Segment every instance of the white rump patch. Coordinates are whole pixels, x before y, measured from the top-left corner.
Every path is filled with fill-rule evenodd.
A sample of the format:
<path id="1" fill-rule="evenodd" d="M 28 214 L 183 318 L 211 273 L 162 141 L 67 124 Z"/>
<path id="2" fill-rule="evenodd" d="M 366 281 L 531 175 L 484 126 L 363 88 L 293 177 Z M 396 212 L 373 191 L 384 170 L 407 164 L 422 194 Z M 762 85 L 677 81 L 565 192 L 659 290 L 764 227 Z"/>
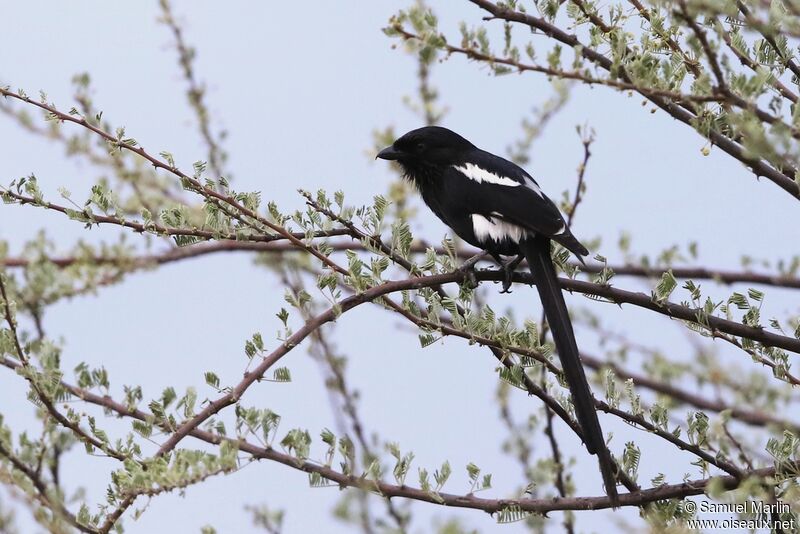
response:
<path id="1" fill-rule="evenodd" d="M 474 233 L 479 241 L 485 241 L 489 239 L 499 243 L 506 239 L 518 243 L 528 235 L 528 231 L 520 226 L 500 220 L 501 219 L 487 218 L 478 214 L 472 214 L 471 217 Z"/>
<path id="2" fill-rule="evenodd" d="M 521 183 L 510 178 L 499 175 L 486 170 L 472 163 L 467 163 L 462 166 L 454 166 L 454 168 L 463 174 L 468 178 L 479 183 L 483 182 L 512 187 L 516 187 L 522 185 Z"/>

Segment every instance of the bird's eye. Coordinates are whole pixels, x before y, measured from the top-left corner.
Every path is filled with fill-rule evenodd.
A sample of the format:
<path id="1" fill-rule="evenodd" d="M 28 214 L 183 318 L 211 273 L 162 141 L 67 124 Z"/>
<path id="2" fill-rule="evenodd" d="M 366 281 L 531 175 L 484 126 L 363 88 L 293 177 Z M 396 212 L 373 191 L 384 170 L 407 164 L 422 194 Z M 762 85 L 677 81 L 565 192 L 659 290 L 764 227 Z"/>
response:
<path id="1" fill-rule="evenodd" d="M 424 150 L 426 146 L 425 143 L 422 142 L 418 142 L 415 146 L 416 150 L 418 151 L 422 151 Z"/>

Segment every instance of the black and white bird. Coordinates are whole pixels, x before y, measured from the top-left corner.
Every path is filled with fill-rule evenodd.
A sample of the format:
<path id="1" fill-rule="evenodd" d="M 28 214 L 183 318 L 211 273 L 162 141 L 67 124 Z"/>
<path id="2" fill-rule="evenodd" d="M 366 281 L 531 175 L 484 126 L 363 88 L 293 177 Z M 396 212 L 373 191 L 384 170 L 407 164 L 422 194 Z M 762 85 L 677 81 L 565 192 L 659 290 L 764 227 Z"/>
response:
<path id="1" fill-rule="evenodd" d="M 616 486 L 615 465 L 606 446 L 595 409 L 594 400 L 580 360 L 571 322 L 550 254 L 550 241 L 556 241 L 582 260 L 589 252 L 572 234 L 557 206 L 544 194 L 535 180 L 523 169 L 510 161 L 480 149 L 461 136 L 446 128 L 430 126 L 410 131 L 378 153 L 377 158 L 397 161 L 407 178 L 415 184 L 427 206 L 463 240 L 491 254 L 505 270 L 504 293 L 510 287 L 512 271 L 524 257 L 532 272 L 557 349 L 587 450 L 598 457 L 606 492 L 615 505 L 618 501 Z M 502 256 L 515 257 L 503 264 Z"/>

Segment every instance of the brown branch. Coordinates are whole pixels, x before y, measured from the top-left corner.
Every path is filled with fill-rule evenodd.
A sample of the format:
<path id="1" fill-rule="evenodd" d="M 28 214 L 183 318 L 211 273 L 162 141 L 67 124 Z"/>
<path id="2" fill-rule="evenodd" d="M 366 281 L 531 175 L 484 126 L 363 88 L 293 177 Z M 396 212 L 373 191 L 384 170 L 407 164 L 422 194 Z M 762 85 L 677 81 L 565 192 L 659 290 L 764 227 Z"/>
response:
<path id="1" fill-rule="evenodd" d="M 468 0 L 472 3 L 491 14 L 493 18 L 519 23 L 540 31 L 549 37 L 579 51 L 582 56 L 609 72 L 612 68 L 612 60 L 581 42 L 574 34 L 570 34 L 544 19 L 485 0 Z M 794 180 L 794 169 L 788 166 L 781 172 L 763 160 L 749 156 L 743 146 L 719 132 L 712 129 L 708 135 L 709 140 L 730 155 L 751 168 L 755 176 L 764 176 L 796 198 L 800 200 L 800 186 Z M 678 120 L 690 126 L 696 118 L 694 114 L 683 107 L 668 99 L 635 89 L 657 106 Z M 627 83 L 633 83 L 624 70 L 620 68 L 620 78 Z"/>
<path id="2" fill-rule="evenodd" d="M 744 480 L 745 475 L 743 471 L 725 459 L 712 454 L 695 445 L 686 442 L 678 438 L 670 431 L 661 429 L 655 425 L 644 419 L 609 405 L 602 401 L 595 401 L 601 410 L 605 412 L 616 416 L 632 424 L 640 426 L 645 430 L 655 434 L 676 446 L 678 449 L 689 452 L 702 459 L 706 462 L 717 467 L 732 476 Z"/>
<path id="3" fill-rule="evenodd" d="M 599 371 L 607 369 L 613 371 L 616 376 L 624 380 L 631 379 L 636 385 L 670 397 L 678 401 L 704 410 L 716 412 L 730 411 L 732 418 L 754 426 L 766 426 L 773 425 L 800 433 L 800 423 L 783 419 L 765 412 L 747 410 L 729 405 L 720 401 L 713 401 L 694 393 L 681 389 L 676 386 L 625 369 L 614 363 L 581 351 L 580 357 L 583 364 L 592 369 Z M 532 359 L 543 365 L 546 370 L 557 377 L 562 373 L 551 361 L 538 352 L 522 347 L 501 344 L 493 339 L 473 334 L 454 327 L 450 322 L 435 323 L 413 315 L 403 309 L 402 314 L 418 326 L 427 329 L 436 331 L 446 336 L 458 337 L 483 346 L 492 347 Z"/>
<path id="4" fill-rule="evenodd" d="M 316 210 L 342 225 L 350 231 L 352 236 L 358 239 L 363 243 L 378 249 L 398 264 L 411 273 L 415 271 L 413 265 L 386 245 L 378 238 L 368 235 L 359 229 L 352 223 L 335 214 L 315 201 L 309 193 L 304 193 L 308 204 Z M 523 375 L 523 384 L 527 392 L 538 397 L 551 409 L 583 440 L 582 433 L 579 426 L 566 412 L 560 404 L 553 399 L 541 388 L 536 385 L 528 376 Z M 507 368 L 511 368 L 512 364 L 506 357 L 506 352 L 502 349 L 489 345 L 488 347 L 496 359 Z M 384 302 L 403 316 L 414 322 L 414 315 L 385 297 Z M 639 487 L 619 469 L 619 480 L 630 490 L 635 490 Z M 440 284 L 434 284 L 433 289 L 443 298 L 449 297 Z M 464 314 L 465 310 L 458 303 L 456 307 L 457 313 Z M 609 458 L 613 460 L 613 456 L 608 452 Z M 455 271 L 463 275 L 461 270 Z"/>
<path id="5" fill-rule="evenodd" d="M 594 139 L 591 133 L 587 135 L 585 133 L 581 140 L 584 151 L 583 159 L 578 169 L 578 177 L 572 203 L 567 214 L 567 227 L 571 228 L 578 206 L 583 198 L 583 192 L 585 185 L 585 172 L 590 158 L 592 154 L 590 149 Z"/>
<path id="6" fill-rule="evenodd" d="M 674 276 L 680 279 L 711 280 L 717 283 L 726 284 L 746 283 L 796 289 L 800 289 L 800 277 L 786 274 L 770 274 L 741 271 L 716 270 L 703 267 L 680 267 L 648 268 L 640 266 L 623 264 L 608 266 L 614 271 L 615 275 L 642 277 L 657 279 L 668 269 L 672 270 Z M 603 265 L 599 264 L 589 264 L 581 269 L 590 273 L 598 273 L 602 271 Z"/>
<path id="7" fill-rule="evenodd" d="M 748 23 L 759 32 L 775 51 L 777 55 L 781 58 L 789 69 L 796 77 L 800 78 L 800 67 L 793 61 L 791 57 L 787 57 L 780 48 L 775 40 L 774 36 L 771 32 L 767 30 L 767 25 L 761 23 L 754 18 L 745 4 L 738 0 L 736 3 L 738 9 L 745 17 Z"/>
<path id="8" fill-rule="evenodd" d="M 628 413 L 613 407 L 602 401 L 594 399 L 596 409 L 616 416 L 631 424 L 636 425 L 668 441 L 682 450 L 692 453 L 709 463 L 733 475 L 739 475 L 738 468 L 724 461 L 716 458 L 700 448 L 676 437 L 672 433 L 657 427 L 642 417 Z M 446 335 L 452 335 L 464 338 L 504 354 L 510 352 L 531 358 L 543 364 L 543 368 L 557 376 L 561 377 L 561 370 L 556 367 L 546 358 L 537 352 L 519 347 L 502 346 L 495 341 L 490 339 L 466 333 L 445 324 L 437 325 L 414 315 L 405 310 L 401 310 L 391 307 L 413 322 L 418 326 L 429 329 L 438 331 Z M 539 391 L 535 394 L 545 402 L 546 407 L 552 410 L 568 424 L 582 440 L 582 434 L 577 425 L 568 414 L 562 414 L 563 409 L 558 402 L 546 393 L 544 389 L 536 385 L 524 374 L 525 385 L 529 392 L 534 388 Z M 504 357 L 500 362 L 510 369 L 514 364 L 508 357 Z M 634 483 L 623 476 L 623 482 L 626 486 Z"/>
<path id="9" fill-rule="evenodd" d="M 653 301 L 650 296 L 640 292 L 633 292 L 617 288 L 579 280 L 560 278 L 560 283 L 565 290 L 602 297 L 617 304 L 631 304 L 673 318 L 701 325 L 704 323 L 699 318 L 703 316 L 702 310 L 697 309 L 670 302 L 660 304 Z M 777 347 L 800 354 L 800 339 L 776 334 L 759 327 L 753 327 L 715 316 L 702 318 L 712 330 L 721 332 L 759 342 L 766 346 Z M 501 281 L 503 273 L 499 271 L 477 271 L 476 280 Z M 514 281 L 535 286 L 535 281 L 530 274 L 517 272 L 513 277 Z M 458 272 L 443 276 L 452 277 L 455 282 L 462 277 Z"/>
<path id="10" fill-rule="evenodd" d="M 318 328 L 311 335 L 312 345 L 308 352 L 324 365 L 330 377 L 326 382 L 326 386 L 329 391 L 334 392 L 340 399 L 342 412 L 346 415 L 358 443 L 367 459 L 367 465 L 380 457 L 374 451 L 367 438 L 363 423 L 357 408 L 356 392 L 349 387 L 344 370 L 344 365 L 341 359 L 337 357 L 332 346 L 322 328 Z M 406 532 L 408 520 L 394 504 L 391 500 L 386 500 L 385 504 L 387 512 L 395 522 L 401 534 Z M 290 288 L 297 294 L 303 287 L 302 281 L 299 276 L 291 280 L 288 273 L 284 273 L 282 277 L 284 285 Z M 367 530 L 371 529 L 368 504 L 364 497 L 361 501 L 363 527 Z M 304 321 L 309 321 L 313 319 L 310 307 L 306 306 L 300 311 Z M 339 415 L 340 408 L 334 404 L 336 399 L 331 399 L 334 415 Z"/>
<path id="11" fill-rule="evenodd" d="M 248 225 L 258 230 L 273 231 L 299 248 L 308 252 L 336 271 L 336 266 L 325 255 L 312 246 L 304 243 L 303 238 L 299 238 L 280 225 L 272 222 L 245 206 L 233 197 L 214 190 L 206 186 L 197 178 L 188 175 L 175 166 L 153 156 L 138 144 L 126 139 L 120 139 L 79 115 L 73 115 L 62 112 L 47 102 L 38 102 L 24 95 L 0 86 L 0 95 L 21 101 L 46 111 L 54 118 L 63 122 L 70 122 L 87 129 L 109 142 L 110 145 L 120 150 L 126 150 L 139 156 L 151 164 L 157 169 L 165 170 L 179 179 L 182 186 L 198 194 L 229 215 L 248 221 Z M 11 198 L 24 203 L 18 194 L 6 190 L 1 193 L 4 198 Z M 111 216 L 110 222 L 124 226 L 134 224 Z M 28 203 L 50 206 L 50 204 L 34 199 L 24 199 Z M 341 272 L 346 273 L 343 269 L 337 269 Z"/>
<path id="12" fill-rule="evenodd" d="M 80 442 L 89 444 L 113 458 L 120 461 L 125 461 L 130 456 L 118 451 L 109 445 L 91 435 L 81 427 L 79 423 L 74 422 L 58 411 L 49 395 L 43 390 L 37 381 L 37 371 L 31 367 L 29 360 L 20 343 L 15 319 L 11 307 L 10 299 L 7 293 L 4 277 L 0 272 L 0 296 L 3 302 L 3 313 L 5 320 L 8 325 L 17 358 L 26 372 L 23 376 L 48 413 L 62 426 L 70 430 Z"/>
<path id="13" fill-rule="evenodd" d="M 370 491 L 375 491 L 387 498 L 401 497 L 451 507 L 478 509 L 490 513 L 495 513 L 511 506 L 517 506 L 524 511 L 539 513 L 561 510 L 594 510 L 611 508 L 612 504 L 606 496 L 590 497 L 531 499 L 486 499 L 468 495 L 456 495 L 444 493 L 433 494 L 416 488 L 373 481 L 361 476 L 345 475 L 325 466 L 308 462 L 299 463 L 295 457 L 245 442 L 239 444 L 239 450 L 260 458 L 271 460 L 308 473 L 318 473 L 323 477 L 344 487 L 355 487 Z M 678 499 L 704 493 L 706 487 L 714 480 L 724 489 L 732 489 L 738 487 L 738 480 L 732 476 L 720 476 L 620 494 L 619 506 L 638 506 L 667 499 Z M 775 475 L 775 468 L 764 468 L 742 473 L 747 477 L 767 478 Z M 219 443 L 224 439 L 207 431 L 195 430 L 192 435 L 210 443 Z M 800 465 L 795 464 L 787 468 L 796 470 Z"/>
<path id="14" fill-rule="evenodd" d="M 82 524 L 77 520 L 76 516 L 67 509 L 61 499 L 52 495 L 53 492 L 49 491 L 45 483 L 36 472 L 13 454 L 11 450 L 7 449 L 0 439 L 0 456 L 5 457 L 12 467 L 21 473 L 31 482 L 37 493 L 36 499 L 44 506 L 56 516 L 64 519 L 71 525 L 82 532 L 94 534 L 100 533 L 98 530 L 87 525 Z"/>
<path id="15" fill-rule="evenodd" d="M 689 14 L 684 1 L 680 1 L 681 15 L 698 38 L 717 82 L 717 86 L 712 87 L 712 94 L 717 94 L 725 96 L 719 102 L 724 108 L 732 105 L 755 113 L 759 119 L 770 124 L 780 124 L 789 130 L 793 138 L 800 139 L 800 132 L 793 125 L 783 122 L 779 117 L 772 115 L 761 109 L 754 103 L 745 100 L 730 90 L 720 67 L 717 55 L 712 49 L 705 32 Z M 612 31 L 596 13 L 589 11 L 585 3 L 580 0 L 571 0 L 596 26 L 602 29 L 606 33 Z M 695 110 L 688 106 L 684 106 L 688 111 L 697 114 Z M 738 137 L 731 137 L 735 142 L 742 142 Z M 684 105 L 690 101 L 679 102 Z"/>
<path id="16" fill-rule="evenodd" d="M 154 457 L 159 457 L 171 451 L 187 436 L 191 435 L 204 422 L 226 407 L 236 404 L 251 385 L 262 378 L 269 369 L 312 333 L 326 323 L 336 320 L 343 314 L 362 304 L 395 292 L 432 286 L 440 284 L 439 278 L 446 278 L 446 275 L 419 277 L 396 281 L 389 281 L 347 298 L 306 322 L 302 327 L 267 356 L 233 388 L 222 396 L 206 404 L 205 408 L 190 419 L 182 423 L 160 447 Z M 100 530 L 105 533 L 109 531 L 124 512 L 133 502 L 136 497 L 127 497 L 107 518 Z"/>
<path id="17" fill-rule="evenodd" d="M 182 247 L 171 248 L 161 253 L 129 257 L 97 256 L 88 258 L 72 257 L 62 257 L 42 258 L 42 260 L 63 268 L 82 263 L 97 265 L 116 265 L 139 269 L 180 261 L 209 254 L 225 252 L 249 252 L 282 253 L 296 251 L 296 247 L 276 236 L 268 242 L 221 240 Z M 674 276 L 679 279 L 709 280 L 723 284 L 747 283 L 793 289 L 800 289 L 800 277 L 789 274 L 773 274 L 742 271 L 719 270 L 702 267 L 686 266 L 645 267 L 631 264 L 609 264 L 589 263 L 582 265 L 575 263 L 573 267 L 579 267 L 581 271 L 592 274 L 598 274 L 606 267 L 614 272 L 616 276 L 627 276 L 657 279 L 668 269 L 672 270 Z M 369 250 L 358 241 L 334 241 L 326 244 L 334 251 L 364 251 Z M 19 257 L 0 258 L 0 266 L 8 268 L 26 268 L 38 260 Z M 351 235 L 351 229 L 338 229 L 314 234 L 314 238 L 320 238 Z M 424 253 L 431 247 L 423 242 L 415 242 L 411 247 L 411 252 L 417 254 Z M 458 249 L 455 254 L 463 260 L 472 257 L 479 251 L 471 249 Z M 440 247 L 432 247 L 440 255 L 448 253 Z M 295 233 L 295 237 L 302 238 L 305 234 Z"/>
<path id="18" fill-rule="evenodd" d="M 730 90 L 726 82 L 719 63 L 718 55 L 712 48 L 706 32 L 689 13 L 684 0 L 678 3 L 681 7 L 680 15 L 689 26 L 699 41 L 718 84 L 714 91 L 726 96 L 728 103 L 753 113 L 762 121 L 772 125 L 779 124 L 786 127 L 794 139 L 800 140 L 800 132 L 791 124 L 787 124 L 778 117 L 763 110 L 753 103 L 745 100 Z"/>
<path id="19" fill-rule="evenodd" d="M 587 366 L 597 369 L 611 367 L 621 378 L 632 378 L 636 384 L 670 396 L 699 408 L 718 412 L 731 408 L 721 403 L 711 401 L 647 377 L 626 371 L 614 365 L 583 353 L 582 358 Z M 137 258 L 132 261 L 138 264 L 160 264 L 219 251 L 238 250 L 271 251 L 276 250 L 283 251 L 296 250 L 284 242 L 264 245 L 244 242 L 220 242 L 213 244 L 174 249 L 164 254 Z M 702 277 L 713 277 L 729 283 L 746 279 L 751 282 L 781 284 L 787 284 L 786 279 L 764 275 L 741 273 L 723 273 L 708 271 L 704 269 L 692 269 L 684 271 L 674 269 L 675 275 L 695 278 Z M 763 413 L 734 408 L 733 413 L 734 417 L 750 424 L 758 425 L 777 424 L 784 428 L 795 428 L 796 424 L 780 420 Z M 439 327 L 441 333 L 472 339 L 485 346 L 493 346 L 492 340 L 465 334 L 455 328 Z M 621 274 L 629 274 L 637 276 L 656 276 L 657 272 L 635 267 L 620 266 L 613 269 Z M 337 249 L 359 249 L 359 243 L 341 244 L 337 243 L 332 245 Z M 52 260 L 57 264 L 63 266 L 70 265 L 79 260 L 72 258 Z M 28 265 L 27 260 L 7 260 L 7 265 L 16 266 Z M 528 392 L 544 400 L 547 395 L 537 389 L 532 389 Z M 558 369 L 545 360 L 541 360 L 554 373 L 558 373 Z M 517 348 L 506 348 L 529 357 L 533 354 L 526 353 Z M 98 261 L 111 262 L 114 258 L 97 258 Z M 416 250 L 423 251 L 425 246 L 416 246 Z M 563 412 L 562 419 L 569 421 L 568 416 Z M 788 279 L 793 284 L 797 284 L 798 279 Z M 436 326 L 432 324 L 425 324 L 426 329 Z M 469 252 L 464 251 L 463 256 L 472 256 Z M 554 400 L 551 404 L 560 407 Z M 586 270 L 593 270 L 591 264 Z"/>
<path id="20" fill-rule="evenodd" d="M 781 419 L 775 415 L 759 411 L 754 411 L 728 404 L 718 400 L 711 400 L 700 395 L 659 380 L 655 380 L 647 376 L 627 370 L 616 364 L 585 353 L 581 353 L 581 360 L 586 366 L 596 370 L 610 369 L 617 377 L 623 380 L 632 380 L 635 386 L 645 388 L 660 394 L 665 395 L 679 402 L 690 405 L 702 410 L 720 413 L 729 409 L 732 418 L 747 424 L 757 426 L 767 426 L 772 425 L 795 432 L 800 434 L 800 423 Z"/>
<path id="21" fill-rule="evenodd" d="M 722 38 L 728 48 L 739 61 L 741 65 L 745 66 L 757 74 L 760 68 L 758 63 L 734 46 L 730 32 L 722 28 L 721 30 Z M 768 83 L 782 96 L 793 103 L 797 103 L 800 99 L 797 94 L 792 91 L 776 77 L 770 77 Z"/>
<path id="22" fill-rule="evenodd" d="M 726 81 L 719 63 L 716 52 L 712 49 L 706 34 L 704 30 L 699 26 L 694 18 L 689 15 L 685 0 L 680 0 L 679 3 L 681 10 L 681 16 L 690 27 L 699 41 L 708 61 L 714 75 L 717 81 L 719 91 L 724 94 L 728 94 L 729 92 Z"/>
<path id="23" fill-rule="evenodd" d="M 221 149 L 219 142 L 211 132 L 209 112 L 204 100 L 205 87 L 200 84 L 196 78 L 194 68 L 194 61 L 195 53 L 194 49 L 188 46 L 184 38 L 182 29 L 174 17 L 168 0 L 160 0 L 159 4 L 162 11 L 162 21 L 171 31 L 175 40 L 175 46 L 178 53 L 178 61 L 184 78 L 188 86 L 187 91 L 187 98 L 197 118 L 200 133 L 207 147 L 209 168 L 217 178 L 224 176 L 223 166 L 226 156 L 225 152 Z"/>
<path id="24" fill-rule="evenodd" d="M 661 97 L 679 103 L 691 103 L 721 102 L 726 98 L 722 95 L 716 94 L 704 95 L 685 93 L 653 87 L 643 87 L 634 83 L 608 78 L 602 78 L 591 76 L 585 72 L 577 71 L 568 71 L 536 64 L 524 63 L 514 58 L 489 55 L 472 48 L 464 48 L 444 43 L 441 48 L 449 54 L 457 54 L 462 55 L 472 60 L 511 67 L 520 72 L 535 72 L 559 78 L 578 81 L 588 85 L 600 85 L 623 91 L 634 91 L 655 97 Z M 399 25 L 395 25 L 390 28 L 405 40 L 425 40 L 420 36 L 408 31 Z"/>
<path id="25" fill-rule="evenodd" d="M 148 233 L 160 236 L 187 236 L 194 237 L 204 240 L 214 240 L 267 243 L 283 240 L 298 242 L 308 236 L 304 233 L 298 232 L 291 233 L 285 230 L 278 235 L 264 234 L 245 234 L 224 233 L 194 228 L 181 228 L 165 226 L 154 222 L 147 224 L 127 220 L 117 216 L 102 215 L 85 211 L 80 214 L 85 217 L 93 224 L 108 224 L 127 228 L 137 233 Z M 72 210 L 62 205 L 40 200 L 0 187 L 0 196 L 21 205 L 32 205 L 61 213 L 68 216 Z M 329 231 L 315 233 L 313 237 L 326 237 L 348 235 L 348 231 L 337 229 Z"/>
<path id="26" fill-rule="evenodd" d="M 712 333 L 718 331 L 735 336 L 757 341 L 766 346 L 777 347 L 800 354 L 800 339 L 781 335 L 767 331 L 762 327 L 754 327 L 713 316 L 705 316 L 701 310 L 669 302 L 661 304 L 654 302 L 649 295 L 627 291 L 608 286 L 601 286 L 583 281 L 562 279 L 562 286 L 566 289 L 585 294 L 592 294 L 606 298 L 618 304 L 626 303 L 635 305 L 670 317 L 701 325 L 706 321 Z M 524 274 L 521 278 L 527 278 Z"/>
<path id="27" fill-rule="evenodd" d="M 696 79 L 700 77 L 702 73 L 696 64 L 680 46 L 677 42 L 668 35 L 660 32 L 651 24 L 651 17 L 649 10 L 637 0 L 628 0 L 637 10 L 642 18 L 652 25 L 651 30 L 667 43 L 668 47 L 675 53 L 681 56 L 683 63 Z"/>
<path id="28" fill-rule="evenodd" d="M 415 488 L 373 481 L 361 476 L 347 475 L 336 471 L 331 468 L 307 461 L 300 463 L 296 457 L 238 439 L 225 437 L 208 431 L 196 428 L 189 432 L 190 436 L 210 444 L 218 445 L 225 441 L 235 443 L 239 450 L 258 458 L 273 461 L 307 473 L 317 473 L 343 487 L 352 487 L 377 492 L 386 498 L 399 497 L 441 505 L 482 510 L 489 513 L 495 513 L 511 506 L 519 506 L 521 510 L 539 513 L 562 510 L 593 510 L 611 508 L 612 504 L 607 496 L 593 497 L 526 499 L 483 499 L 472 495 L 434 494 Z M 620 494 L 621 506 L 639 506 L 666 499 L 678 499 L 701 494 L 712 481 L 718 481 L 724 489 L 732 489 L 738 486 L 738 480 L 732 476 L 720 476 Z M 152 420 L 152 414 L 128 406 L 108 396 L 103 396 L 70 384 L 62 383 L 63 387 L 84 401 L 104 408 L 122 416 L 144 421 Z M 746 477 L 769 478 L 776 474 L 775 468 L 762 468 L 741 473 Z M 4 366 L 14 369 L 20 364 L 4 357 L 0 362 Z M 788 471 L 800 469 L 800 463 L 785 466 Z M 164 430 L 170 430 L 163 421 Z"/>

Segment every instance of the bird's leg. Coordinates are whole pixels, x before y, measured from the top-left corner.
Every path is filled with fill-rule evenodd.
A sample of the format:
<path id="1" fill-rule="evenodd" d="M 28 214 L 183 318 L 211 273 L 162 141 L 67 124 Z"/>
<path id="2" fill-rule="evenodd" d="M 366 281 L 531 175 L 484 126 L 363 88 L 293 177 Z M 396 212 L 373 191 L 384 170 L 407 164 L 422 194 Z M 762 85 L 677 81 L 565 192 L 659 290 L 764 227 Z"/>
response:
<path id="1" fill-rule="evenodd" d="M 486 251 L 481 251 L 481 252 L 467 259 L 457 270 L 465 274 L 465 282 L 472 288 L 478 287 L 478 283 L 475 274 L 475 265 L 489 253 Z"/>
<path id="2" fill-rule="evenodd" d="M 520 254 L 516 257 L 505 264 L 499 256 L 493 255 L 494 258 L 502 268 L 504 276 L 503 281 L 503 287 L 500 293 L 511 293 L 510 289 L 512 282 L 513 274 L 516 268 L 524 258 L 524 255 Z"/>

